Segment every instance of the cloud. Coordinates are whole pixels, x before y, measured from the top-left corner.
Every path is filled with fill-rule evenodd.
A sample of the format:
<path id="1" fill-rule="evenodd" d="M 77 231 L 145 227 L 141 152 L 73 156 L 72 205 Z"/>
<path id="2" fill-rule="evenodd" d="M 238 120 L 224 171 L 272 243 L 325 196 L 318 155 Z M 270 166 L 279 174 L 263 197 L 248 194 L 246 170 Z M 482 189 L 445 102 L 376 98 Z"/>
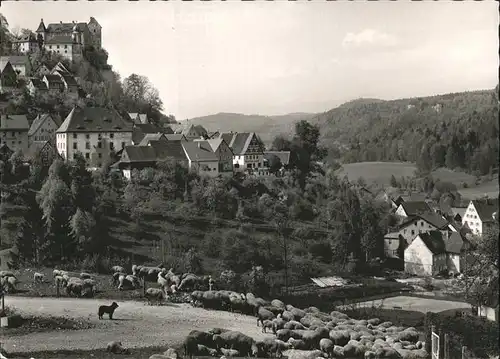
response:
<path id="1" fill-rule="evenodd" d="M 398 39 L 393 35 L 382 32 L 372 29 L 366 29 L 356 34 L 351 32 L 347 33 L 342 42 L 342 47 L 356 47 L 354 48 L 369 46 L 388 47 L 392 47 L 398 45 Z"/>

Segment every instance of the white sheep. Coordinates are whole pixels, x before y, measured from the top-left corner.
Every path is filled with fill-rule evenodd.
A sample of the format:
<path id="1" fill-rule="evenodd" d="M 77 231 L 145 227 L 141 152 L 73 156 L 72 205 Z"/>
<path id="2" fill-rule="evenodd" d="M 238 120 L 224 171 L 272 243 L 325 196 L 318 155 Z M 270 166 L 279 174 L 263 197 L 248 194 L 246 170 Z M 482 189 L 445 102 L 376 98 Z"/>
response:
<path id="1" fill-rule="evenodd" d="M 164 290 L 166 290 L 167 287 L 168 289 L 168 282 L 166 278 L 164 278 L 162 272 L 161 272 L 159 273 L 158 274 L 157 283 L 158 283 L 160 287 Z"/>
<path id="2" fill-rule="evenodd" d="M 38 283 L 43 283 L 45 278 L 45 275 L 43 273 L 35 272 L 33 278 L 35 283 L 40 282 Z"/>
<path id="3" fill-rule="evenodd" d="M 162 300 L 166 298 L 166 295 L 164 291 L 158 288 L 148 288 L 145 293 L 145 297 L 148 301 L 149 305 L 150 304 L 154 301 L 159 302 L 157 303 L 161 304 Z"/>
<path id="4" fill-rule="evenodd" d="M 126 273 L 125 268 L 121 266 L 113 266 L 111 269 L 112 271 L 116 273 L 116 272 L 121 273 Z"/>
<path id="5" fill-rule="evenodd" d="M 80 278 L 83 279 L 92 279 L 92 276 L 90 274 L 83 272 L 81 273 L 80 274 Z"/>

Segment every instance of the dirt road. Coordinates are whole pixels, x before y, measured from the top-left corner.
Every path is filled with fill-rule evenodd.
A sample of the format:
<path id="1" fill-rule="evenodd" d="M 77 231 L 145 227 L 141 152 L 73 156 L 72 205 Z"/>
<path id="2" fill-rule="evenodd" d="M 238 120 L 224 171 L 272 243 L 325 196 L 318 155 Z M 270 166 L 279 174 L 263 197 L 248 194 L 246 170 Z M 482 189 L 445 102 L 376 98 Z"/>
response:
<path id="1" fill-rule="evenodd" d="M 80 330 L 54 331 L 11 336 L 6 331 L 1 339 L 4 349 L 11 353 L 17 352 L 48 351 L 67 349 L 79 349 L 83 350 L 105 348 L 108 341 L 117 340 L 122 342 L 124 346 L 131 348 L 138 347 L 172 345 L 180 343 L 189 332 L 194 329 L 206 330 L 215 327 L 225 328 L 240 331 L 257 339 L 266 337 L 256 325 L 256 319 L 252 317 L 220 311 L 216 311 L 194 308 L 187 304 L 172 304 L 161 306 L 148 306 L 141 302 L 129 301 L 118 302 L 119 306 L 114 315 L 115 320 L 97 320 L 97 309 L 99 305 L 109 305 L 111 301 L 87 299 L 47 298 L 6 297 L 5 304 L 22 313 L 33 315 L 40 315 L 63 316 L 74 319 L 83 318 L 96 324 L 97 328 Z"/>

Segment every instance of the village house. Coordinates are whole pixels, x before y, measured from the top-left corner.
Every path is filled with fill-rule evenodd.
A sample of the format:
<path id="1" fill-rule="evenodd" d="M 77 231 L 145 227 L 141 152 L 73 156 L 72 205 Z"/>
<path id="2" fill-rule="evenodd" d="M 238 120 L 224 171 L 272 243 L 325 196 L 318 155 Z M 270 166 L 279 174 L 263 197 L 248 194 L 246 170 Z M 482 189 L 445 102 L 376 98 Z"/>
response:
<path id="1" fill-rule="evenodd" d="M 26 115 L 0 115 L 0 143 L 7 145 L 13 152 L 20 150 L 24 153 L 26 152 L 29 146 L 28 137 L 28 131 L 30 127 Z"/>
<path id="2" fill-rule="evenodd" d="M 140 143 L 134 145 L 143 146 L 147 146 L 149 145 L 151 141 L 158 141 L 162 140 L 164 141 L 168 141 L 168 140 L 165 135 L 166 134 L 158 133 L 149 133 L 151 134 L 146 134 Z"/>
<path id="3" fill-rule="evenodd" d="M 418 234 L 409 246 L 404 250 L 404 264 L 405 272 L 415 275 L 424 276 L 434 276 L 448 269 L 448 249 L 440 231 L 431 231 L 429 232 Z"/>
<path id="4" fill-rule="evenodd" d="M 60 93 L 64 91 L 65 87 L 64 83 L 60 77 L 56 75 L 44 75 L 43 79 L 42 80 L 45 84 L 48 90 L 48 93 L 53 94 L 55 94 Z"/>
<path id="5" fill-rule="evenodd" d="M 29 147 L 36 142 L 40 142 L 45 143 L 46 141 L 50 141 L 55 144 L 56 135 L 56 131 L 61 124 L 59 120 L 53 115 L 49 114 L 39 114 L 33 121 L 29 129 L 28 133 Z"/>
<path id="6" fill-rule="evenodd" d="M 428 212 L 433 212 L 431 208 L 426 201 L 402 201 L 398 206 L 395 212 L 396 215 L 402 217 L 409 217 L 417 215 Z"/>
<path id="7" fill-rule="evenodd" d="M 37 35 L 42 38 L 45 50 L 56 53 L 70 60 L 81 58 L 84 48 L 91 45 L 97 48 L 101 48 L 102 44 L 102 28 L 95 19 L 91 16 L 89 23 L 78 23 L 74 22 L 68 23 L 51 23 L 46 27 L 42 19 L 36 31 Z"/>
<path id="8" fill-rule="evenodd" d="M 498 285 L 498 281 L 495 281 L 489 285 L 489 293 L 485 299 L 484 297 L 483 303 L 477 306 L 477 314 L 479 317 L 483 317 L 488 320 L 498 322 L 499 318 L 499 308 Z"/>
<path id="9" fill-rule="evenodd" d="M 462 225 L 468 227 L 472 232 L 475 235 L 481 236 L 486 231 L 496 222 L 498 222 L 498 212 L 499 204 L 498 199 L 488 199 L 472 200 L 469 204 L 462 218 Z"/>
<path id="10" fill-rule="evenodd" d="M 208 139 L 208 132 L 203 126 L 190 124 L 186 120 L 186 122 L 179 124 L 169 124 L 169 125 L 175 134 L 182 134 L 190 141 L 197 139 Z"/>
<path id="11" fill-rule="evenodd" d="M 134 123 L 133 127 L 133 131 L 132 138 L 133 145 L 138 145 L 147 134 L 171 134 L 174 132 L 169 128 L 161 128 L 149 123 Z"/>
<path id="12" fill-rule="evenodd" d="M 127 146 L 132 144 L 132 124 L 121 117 L 117 111 L 105 108 L 95 107 L 74 107 L 73 109 L 56 132 L 56 148 L 63 158 L 71 160 L 77 152 L 81 152 L 86 160 L 91 164 L 91 167 L 101 167 L 103 162 L 109 159 L 112 154 L 120 151 Z"/>
<path id="13" fill-rule="evenodd" d="M 200 175 L 201 174 L 205 174 L 211 177 L 215 177 L 219 175 L 219 159 L 208 142 L 206 141 L 190 141 L 186 142 L 180 142 L 185 152 L 188 159 L 188 166 L 190 170 L 195 172 Z M 232 174 L 232 169 L 230 173 Z"/>
<path id="14" fill-rule="evenodd" d="M 464 216 L 467 209 L 465 206 L 465 208 L 457 207 L 451 207 L 451 219 L 457 223 L 461 224 Z"/>
<path id="15" fill-rule="evenodd" d="M 231 149 L 227 143 L 221 138 L 215 138 L 217 139 L 201 140 L 196 140 L 193 142 L 199 142 L 208 144 L 215 155 L 218 163 L 217 173 L 223 175 L 233 175 L 233 153 Z M 188 144 L 185 144 L 184 147 L 186 146 Z"/>
<path id="16" fill-rule="evenodd" d="M 150 140 L 147 146 L 126 146 L 123 150 L 120 160 L 111 167 L 120 169 L 126 179 L 130 180 L 134 170 L 141 170 L 145 168 L 155 168 L 159 162 L 166 161 L 174 161 L 188 168 L 189 161 L 181 141 L 166 141 L 164 138 L 159 140 Z"/>
<path id="17" fill-rule="evenodd" d="M 26 87 L 31 97 L 32 96 L 33 97 L 37 95 L 42 95 L 47 93 L 48 89 L 46 83 L 40 79 L 36 78 L 31 78 L 28 83 Z"/>
<path id="18" fill-rule="evenodd" d="M 49 72 L 49 74 L 57 74 L 57 73 L 65 75 L 72 75 L 72 73 L 65 67 L 63 63 L 59 61 Z"/>
<path id="19" fill-rule="evenodd" d="M 164 134 L 165 138 L 170 141 L 188 141 L 188 139 L 182 134 Z"/>
<path id="20" fill-rule="evenodd" d="M 264 153 L 263 162 L 266 164 L 265 167 L 269 167 L 268 163 L 270 162 L 272 157 L 275 156 L 279 159 L 283 168 L 287 168 L 289 164 L 290 160 L 290 156 L 291 152 L 289 151 L 265 151 Z"/>
<path id="21" fill-rule="evenodd" d="M 0 59 L 0 93 L 10 92 L 16 88 L 18 83 L 18 79 L 17 74 L 12 65 L 8 60 L 4 60 Z"/>
<path id="22" fill-rule="evenodd" d="M 39 45 L 35 34 L 31 33 L 24 36 L 23 36 L 18 39 L 12 41 L 12 49 L 17 52 L 29 54 L 34 52 L 38 50 L 39 49 Z"/>
<path id="23" fill-rule="evenodd" d="M 223 139 L 230 147 L 233 153 L 233 167 L 236 172 L 249 172 L 257 174 L 263 174 L 269 170 L 264 165 L 264 145 L 255 132 L 245 133 L 236 133 L 230 132 L 228 133 L 221 133 L 218 137 Z"/>
<path id="24" fill-rule="evenodd" d="M 3 56 L 1 57 L 0 58 L 0 62 L 5 61 L 6 61 L 10 62 L 16 73 L 19 77 L 26 77 L 30 75 L 31 69 L 29 58 L 28 56 Z"/>
<path id="25" fill-rule="evenodd" d="M 49 141 L 38 141 L 32 143 L 28 149 L 24 157 L 27 161 L 32 162 L 38 157 L 44 166 L 49 167 L 55 159 L 59 159 L 64 160 L 58 152 L 55 146 L 55 142 Z"/>
<path id="26" fill-rule="evenodd" d="M 458 230 L 453 226 L 444 218 L 433 212 L 428 212 L 408 218 L 398 226 L 397 230 L 387 234 L 384 237 L 384 247 L 387 249 L 385 253 L 387 257 L 395 258 L 396 254 L 402 255 L 402 251 L 411 243 L 418 234 L 433 231 L 441 231 L 445 237 L 450 233 Z M 404 241 L 400 242 L 402 238 Z"/>

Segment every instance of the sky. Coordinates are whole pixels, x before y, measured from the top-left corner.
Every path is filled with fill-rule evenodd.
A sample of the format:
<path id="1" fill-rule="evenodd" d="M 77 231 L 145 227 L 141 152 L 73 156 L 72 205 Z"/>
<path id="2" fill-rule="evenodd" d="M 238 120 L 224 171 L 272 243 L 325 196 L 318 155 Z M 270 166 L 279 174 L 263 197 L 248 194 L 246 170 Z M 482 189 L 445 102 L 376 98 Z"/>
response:
<path id="1" fill-rule="evenodd" d="M 467 2 L 436 1 L 430 2 L 403 1 L 389 2 L 331 2 L 237 1 L 215 2 L 131 2 L 125 1 L 109 2 L 15 1 L 3 2 L 0 12 L 7 18 L 10 28 L 37 28 L 42 17 L 45 23 L 88 21 L 92 15 L 101 25 L 103 46 L 109 53 L 108 61 L 123 78 L 133 73 L 147 76 L 160 93 L 167 114 L 174 114 L 178 120 L 224 112 L 251 114 L 276 115 L 297 112 L 323 112 L 355 98 L 393 99 L 494 88 L 498 82 L 498 6 L 495 1 Z"/>

